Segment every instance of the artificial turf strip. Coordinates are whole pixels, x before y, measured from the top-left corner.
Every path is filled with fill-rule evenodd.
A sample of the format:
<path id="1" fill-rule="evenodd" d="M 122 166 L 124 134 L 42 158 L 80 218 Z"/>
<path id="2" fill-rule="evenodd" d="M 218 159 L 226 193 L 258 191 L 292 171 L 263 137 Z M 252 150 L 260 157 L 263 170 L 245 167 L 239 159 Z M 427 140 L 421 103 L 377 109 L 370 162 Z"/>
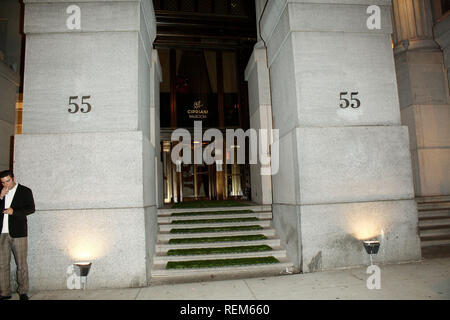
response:
<path id="1" fill-rule="evenodd" d="M 192 238 L 178 238 L 170 239 L 168 243 L 171 244 L 178 244 L 199 243 L 223 242 L 225 242 L 246 241 L 259 240 L 263 240 L 268 239 L 265 235 L 259 234 L 255 235 L 235 236 L 212 237 Z"/>
<path id="2" fill-rule="evenodd" d="M 206 219 L 186 220 L 174 220 L 170 223 L 175 224 L 186 224 L 207 223 L 218 223 L 239 222 L 256 221 L 260 220 L 256 217 L 248 217 L 246 218 L 233 218 L 213 219 Z"/>
<path id="3" fill-rule="evenodd" d="M 171 261 L 166 264 L 166 269 L 173 269 L 196 268 L 203 268 L 220 267 L 239 266 L 261 264 L 270 264 L 279 263 L 279 260 L 271 256 L 267 256 L 269 257 L 249 258 L 223 259 L 207 260 L 202 260 L 180 261 Z"/>
<path id="4" fill-rule="evenodd" d="M 245 206 L 250 206 L 250 204 L 233 200 L 201 200 L 199 201 L 193 201 L 183 202 L 172 205 L 172 208 L 201 208 L 222 207 Z"/>
<path id="5" fill-rule="evenodd" d="M 171 216 L 184 216 L 203 215 L 224 214 L 230 214 L 249 213 L 253 213 L 253 210 L 228 210 L 226 211 L 210 211 L 190 212 L 186 212 L 172 213 Z"/>
<path id="6" fill-rule="evenodd" d="M 200 255 L 215 254 L 238 253 L 256 252 L 267 251 L 271 251 L 273 250 L 270 246 L 266 245 L 256 245 L 254 246 L 243 246 L 227 247 L 205 248 L 176 249 L 172 249 L 168 250 L 167 255 L 171 256 L 186 255 Z"/>
<path id="7" fill-rule="evenodd" d="M 253 225 L 251 226 L 243 226 L 221 227 L 212 227 L 194 228 L 172 229 L 171 229 L 170 233 L 193 233 L 212 232 L 223 232 L 240 231 L 244 231 L 261 230 L 264 228 L 258 225 Z"/>

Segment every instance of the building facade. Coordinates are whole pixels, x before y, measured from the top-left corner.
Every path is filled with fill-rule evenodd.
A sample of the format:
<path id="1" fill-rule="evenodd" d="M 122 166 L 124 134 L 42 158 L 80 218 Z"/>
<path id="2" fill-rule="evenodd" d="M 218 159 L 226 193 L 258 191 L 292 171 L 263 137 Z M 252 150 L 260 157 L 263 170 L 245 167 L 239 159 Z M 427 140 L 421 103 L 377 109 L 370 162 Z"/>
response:
<path id="1" fill-rule="evenodd" d="M 415 0 L 331 0 L 327 1 L 259 0 L 250 3 L 235 1 L 152 1 L 148 0 L 104 1 L 27 0 L 13 12 L 23 10 L 25 39 L 23 77 L 20 76 L 20 49 L 16 51 L 16 69 L 1 63 L 2 98 L 2 148 L 8 150 L 14 130 L 15 103 L 23 92 L 23 114 L 15 120 L 20 129 L 14 137 L 13 166 L 19 182 L 33 189 L 37 211 L 29 220 L 29 261 L 32 289 L 65 289 L 68 269 L 74 261 L 89 260 L 94 263 L 89 279 L 91 288 L 144 286 L 149 283 L 158 229 L 157 210 L 166 203 L 204 199 L 250 199 L 255 203 L 272 205 L 273 223 L 290 259 L 301 273 L 366 264 L 367 256 L 361 244 L 361 239 L 378 239 L 382 245 L 375 261 L 379 263 L 419 260 L 421 256 L 416 198 L 450 195 L 449 66 L 450 21 L 445 1 Z M 260 174 L 267 164 L 225 165 L 221 172 L 215 165 L 181 164 L 179 171 L 169 156 L 176 144 L 169 138 L 177 127 L 192 131 L 195 120 L 202 120 L 203 129 L 277 129 L 272 146 L 261 151 L 277 157 L 278 165 L 269 176 Z M 237 146 L 221 158 L 236 157 Z M 7 169 L 10 159 L 5 157 L 0 164 Z M 195 151 L 196 139 L 188 147 Z"/>

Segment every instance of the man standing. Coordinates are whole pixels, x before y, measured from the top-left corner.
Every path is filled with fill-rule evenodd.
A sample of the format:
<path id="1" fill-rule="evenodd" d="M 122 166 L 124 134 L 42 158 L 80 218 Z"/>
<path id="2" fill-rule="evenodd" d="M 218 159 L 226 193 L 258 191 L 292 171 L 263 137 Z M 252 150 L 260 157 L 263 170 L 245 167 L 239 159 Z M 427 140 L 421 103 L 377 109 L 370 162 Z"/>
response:
<path id="1" fill-rule="evenodd" d="M 0 212 L 0 228 L 1 232 L 0 239 L 0 300 L 11 299 L 10 272 L 10 267 L 11 251 L 13 252 L 17 268 L 17 272 L 18 292 L 21 300 L 28 300 L 27 294 L 29 287 L 27 256 L 27 216 L 35 211 L 35 206 L 33 196 L 31 189 L 16 183 L 13 172 L 9 170 L 0 172 L 0 179 L 3 187 L 0 194 L 0 208 L 2 215 Z"/>

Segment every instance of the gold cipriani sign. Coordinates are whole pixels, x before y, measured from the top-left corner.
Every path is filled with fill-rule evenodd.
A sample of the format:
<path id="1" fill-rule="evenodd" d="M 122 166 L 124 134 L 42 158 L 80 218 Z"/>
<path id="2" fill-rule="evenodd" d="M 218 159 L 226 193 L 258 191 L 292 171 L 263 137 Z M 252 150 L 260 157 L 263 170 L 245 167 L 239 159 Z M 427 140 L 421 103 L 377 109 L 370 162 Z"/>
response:
<path id="1" fill-rule="evenodd" d="M 190 119 L 207 119 L 208 115 L 208 109 L 205 108 L 201 100 L 197 100 L 199 101 L 194 101 L 193 109 L 188 109 L 187 112 L 189 116 Z"/>

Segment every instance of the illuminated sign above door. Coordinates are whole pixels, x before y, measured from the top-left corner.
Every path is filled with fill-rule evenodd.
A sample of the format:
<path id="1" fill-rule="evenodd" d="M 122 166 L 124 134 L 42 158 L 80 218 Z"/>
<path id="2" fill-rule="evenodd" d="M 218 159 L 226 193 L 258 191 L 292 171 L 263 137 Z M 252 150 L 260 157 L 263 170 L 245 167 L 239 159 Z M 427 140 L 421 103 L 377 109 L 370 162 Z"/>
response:
<path id="1" fill-rule="evenodd" d="M 208 109 L 204 106 L 202 101 L 200 100 L 196 101 L 194 101 L 193 108 L 189 108 L 187 111 L 190 120 L 191 119 L 207 119 L 208 115 Z"/>

